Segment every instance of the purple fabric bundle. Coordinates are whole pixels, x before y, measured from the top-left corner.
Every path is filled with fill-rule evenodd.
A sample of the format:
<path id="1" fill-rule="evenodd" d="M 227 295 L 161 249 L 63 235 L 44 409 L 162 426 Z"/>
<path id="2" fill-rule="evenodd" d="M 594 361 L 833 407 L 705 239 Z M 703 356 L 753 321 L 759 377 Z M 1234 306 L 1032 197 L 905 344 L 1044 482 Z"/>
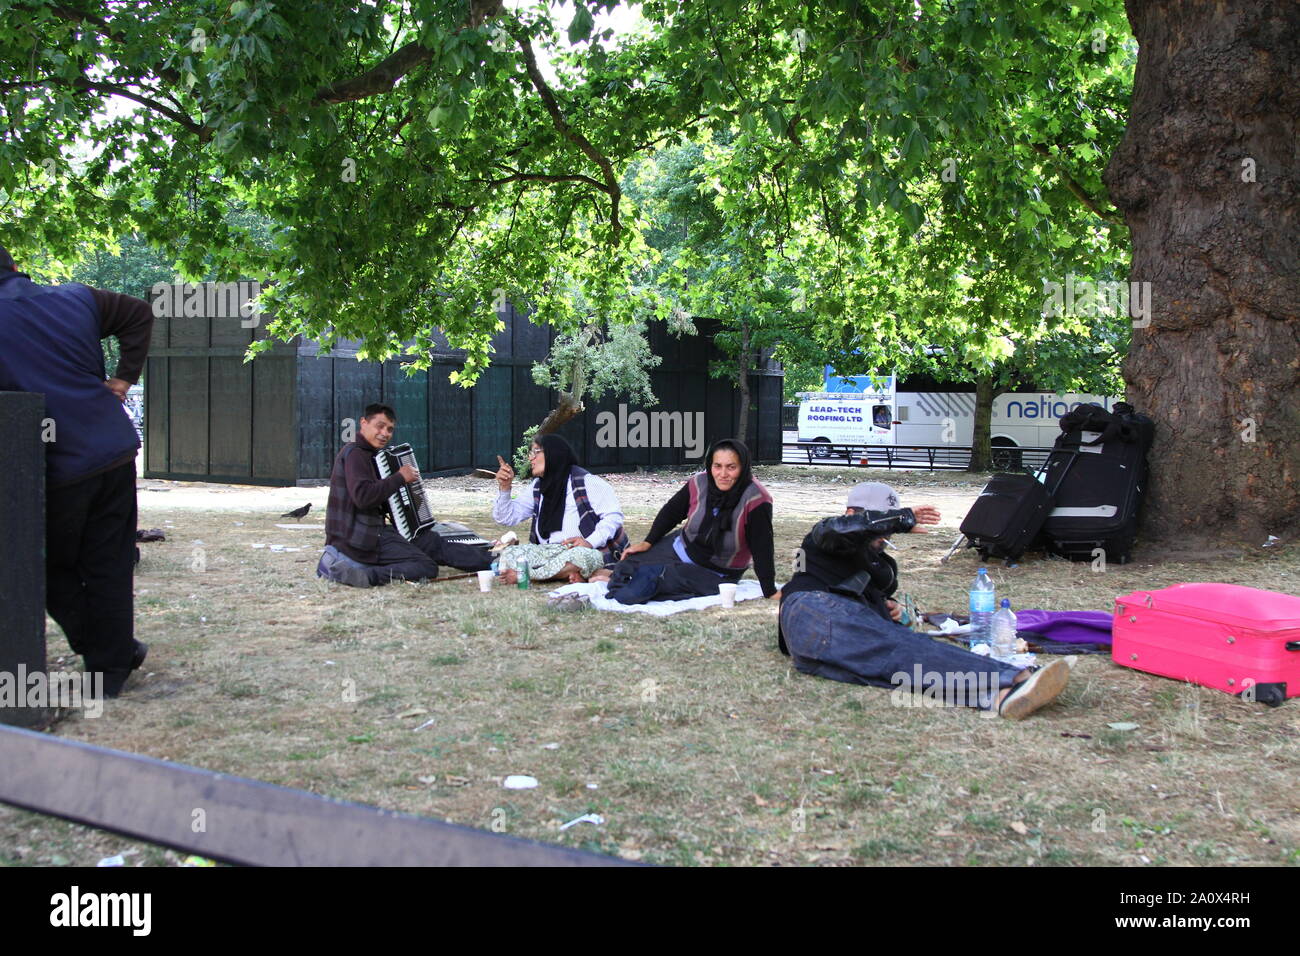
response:
<path id="1" fill-rule="evenodd" d="M 1050 642 L 1111 644 L 1112 615 L 1106 612 L 1094 611 L 1051 611 L 1026 609 L 1015 611 L 1018 631 L 1031 631 L 1040 634 Z"/>

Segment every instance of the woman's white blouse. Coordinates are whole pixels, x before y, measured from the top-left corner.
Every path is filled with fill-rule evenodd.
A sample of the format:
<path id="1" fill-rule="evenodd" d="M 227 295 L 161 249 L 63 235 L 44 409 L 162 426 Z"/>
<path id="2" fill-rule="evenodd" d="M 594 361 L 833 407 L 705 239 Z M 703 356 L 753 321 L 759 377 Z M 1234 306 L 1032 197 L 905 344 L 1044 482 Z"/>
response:
<path id="1" fill-rule="evenodd" d="M 589 472 L 584 480 L 588 501 L 595 512 L 601 516 L 597 526 L 586 539 L 597 549 L 604 547 L 625 522 L 616 494 L 608 482 Z M 534 491 L 540 478 L 535 480 L 513 500 L 510 492 L 499 490 L 492 511 L 492 517 L 499 525 L 512 526 L 532 518 Z M 561 528 L 551 534 L 545 543 L 560 543 L 569 538 L 582 536 L 579 525 L 579 515 L 571 478 L 567 485 L 563 522 Z"/>

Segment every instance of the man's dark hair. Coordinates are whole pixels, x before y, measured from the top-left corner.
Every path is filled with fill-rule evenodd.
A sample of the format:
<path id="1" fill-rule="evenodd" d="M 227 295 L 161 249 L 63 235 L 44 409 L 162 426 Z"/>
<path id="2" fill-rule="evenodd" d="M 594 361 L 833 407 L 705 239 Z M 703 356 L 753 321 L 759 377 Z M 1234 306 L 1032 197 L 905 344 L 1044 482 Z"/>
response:
<path id="1" fill-rule="evenodd" d="M 15 269 L 16 265 L 10 253 L 2 246 L 0 246 L 0 270 L 6 270 L 11 271 Z"/>
<path id="2" fill-rule="evenodd" d="M 385 415 L 395 423 L 397 420 L 397 416 L 393 408 L 387 404 L 377 403 L 373 403 L 365 407 L 363 418 L 369 419 L 376 415 L 381 414 Z"/>

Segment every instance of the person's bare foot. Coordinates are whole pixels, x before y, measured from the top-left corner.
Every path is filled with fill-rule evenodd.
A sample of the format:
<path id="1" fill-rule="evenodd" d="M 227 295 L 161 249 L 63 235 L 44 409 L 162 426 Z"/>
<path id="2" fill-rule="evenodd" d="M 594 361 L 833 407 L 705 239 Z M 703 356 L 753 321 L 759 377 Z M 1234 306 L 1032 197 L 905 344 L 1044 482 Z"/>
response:
<path id="1" fill-rule="evenodd" d="M 608 569 L 601 569 L 596 571 L 587 579 L 589 583 L 591 583 L 610 580 L 612 576 L 612 571 Z"/>
<path id="2" fill-rule="evenodd" d="M 517 584 L 518 578 L 517 572 L 513 569 L 508 569 L 501 571 L 500 576 L 503 584 L 510 586 Z"/>

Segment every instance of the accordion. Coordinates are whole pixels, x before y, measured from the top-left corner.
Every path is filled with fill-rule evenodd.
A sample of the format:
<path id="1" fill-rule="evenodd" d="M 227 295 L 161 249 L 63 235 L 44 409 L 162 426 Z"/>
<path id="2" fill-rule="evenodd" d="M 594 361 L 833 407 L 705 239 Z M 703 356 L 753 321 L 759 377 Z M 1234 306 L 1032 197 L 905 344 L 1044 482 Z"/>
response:
<path id="1" fill-rule="evenodd" d="M 432 527 L 435 523 L 422 482 L 406 483 L 387 499 L 388 508 L 396 528 L 408 541 L 427 528 Z M 397 472 L 402 466 L 409 465 L 419 473 L 419 468 L 413 449 L 409 443 L 402 443 L 391 448 L 379 450 L 376 455 L 376 464 L 381 478 L 386 478 Z"/>

